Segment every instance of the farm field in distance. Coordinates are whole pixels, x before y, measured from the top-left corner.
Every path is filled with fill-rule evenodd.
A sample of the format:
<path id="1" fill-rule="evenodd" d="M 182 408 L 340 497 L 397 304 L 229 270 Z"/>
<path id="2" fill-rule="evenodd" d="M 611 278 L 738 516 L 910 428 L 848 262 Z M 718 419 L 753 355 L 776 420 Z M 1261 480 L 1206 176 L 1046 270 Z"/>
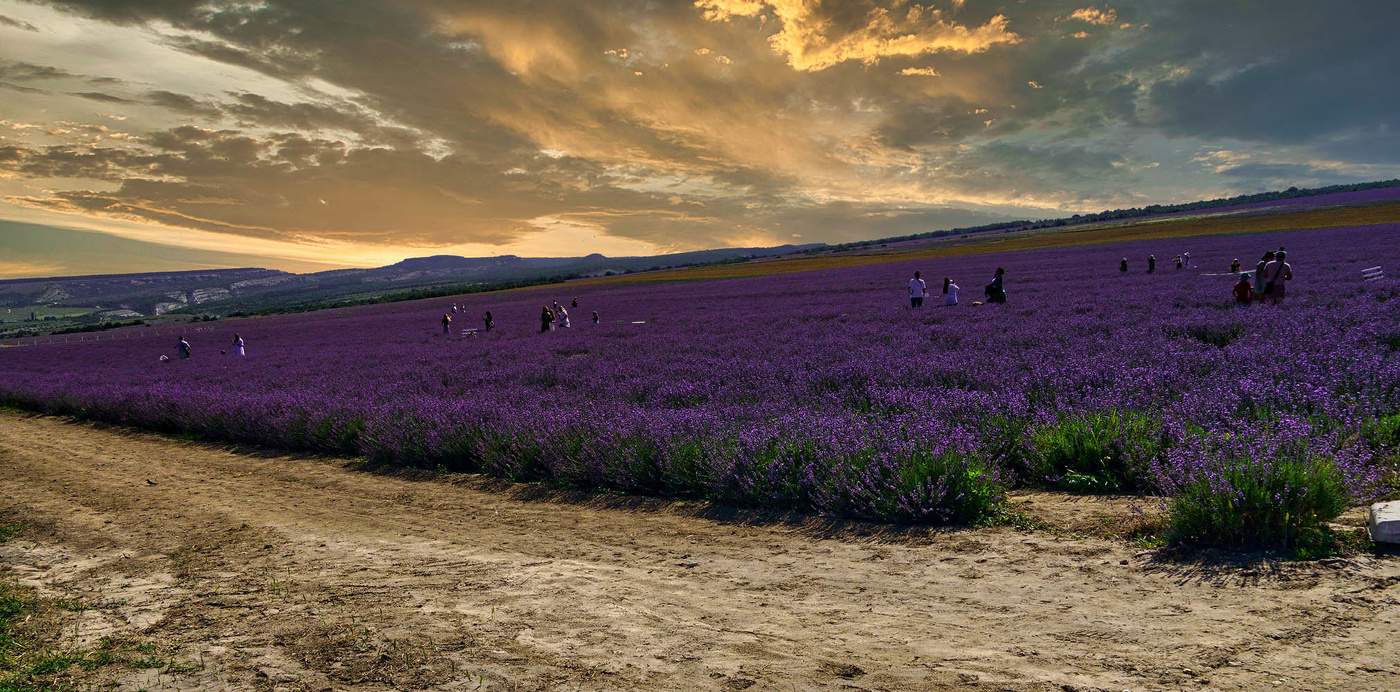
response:
<path id="1" fill-rule="evenodd" d="M 787 274 L 782 261 L 714 268 L 776 267 L 771 275 L 698 281 L 587 283 L 204 324 L 187 332 L 195 357 L 173 361 L 175 335 L 164 329 L 117 330 L 103 341 L 51 342 L 0 351 L 0 395 L 10 406 L 93 421 L 97 425 L 11 412 L 0 416 L 4 524 L 24 525 L 0 548 L 22 583 L 91 604 L 50 616 L 59 628 L 92 627 L 89 651 L 123 636 L 164 653 L 161 667 L 109 666 L 123 687 L 428 688 L 472 675 L 468 689 L 824 689 L 845 685 L 892 689 L 1199 689 L 1263 687 L 1393 689 L 1400 673 L 1380 652 L 1395 632 L 1400 561 L 1356 539 L 1365 502 L 1394 494 L 1400 421 L 1400 281 L 1361 281 L 1361 268 L 1400 261 L 1400 226 L 1383 206 L 1326 212 L 1343 227 L 1161 237 L 1069 247 L 1037 246 L 1047 234 L 986 245 L 1015 251 L 828 258 L 858 263 Z M 1231 304 L 1229 265 L 1284 245 L 1295 272 L 1282 306 Z M 540 334 L 540 308 L 577 299 L 569 328 Z M 973 306 L 996 267 L 1006 267 L 1007 304 Z M 905 284 L 919 269 L 935 295 L 911 310 Z M 1234 524 L 1207 521 L 1222 498 L 1254 519 Z M 948 275 L 962 287 L 959 305 L 944 307 L 937 288 Z M 464 337 L 489 308 L 497 329 Z M 454 303 L 463 307 L 446 336 L 438 322 Z M 236 331 L 250 355 L 223 355 Z M 1186 250 L 1193 266 L 1176 270 L 1169 259 Z"/>

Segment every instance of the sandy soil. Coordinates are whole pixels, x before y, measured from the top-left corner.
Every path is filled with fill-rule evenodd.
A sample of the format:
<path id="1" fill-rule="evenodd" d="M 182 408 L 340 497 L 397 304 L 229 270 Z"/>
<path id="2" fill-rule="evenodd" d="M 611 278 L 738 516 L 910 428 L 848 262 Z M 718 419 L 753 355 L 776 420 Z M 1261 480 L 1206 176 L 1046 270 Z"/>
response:
<path id="1" fill-rule="evenodd" d="M 1358 558 L 1306 564 L 1166 560 L 1114 536 L 1135 521 L 1131 500 L 1034 494 L 1016 497 L 1029 513 L 1062 530 L 975 529 L 935 531 L 740 512 L 699 505 L 573 494 L 464 476 L 421 477 L 356 469 L 347 462 L 231 449 L 47 418 L 0 412 L 0 510 L 31 525 L 21 537 L 0 546 L 0 575 L 89 603 L 72 630 L 81 642 L 125 632 L 181 647 L 179 657 L 199 669 L 175 675 L 127 670 L 117 681 L 122 689 L 814 690 L 821 689 L 923 690 L 1400 689 L 1400 557 Z"/>

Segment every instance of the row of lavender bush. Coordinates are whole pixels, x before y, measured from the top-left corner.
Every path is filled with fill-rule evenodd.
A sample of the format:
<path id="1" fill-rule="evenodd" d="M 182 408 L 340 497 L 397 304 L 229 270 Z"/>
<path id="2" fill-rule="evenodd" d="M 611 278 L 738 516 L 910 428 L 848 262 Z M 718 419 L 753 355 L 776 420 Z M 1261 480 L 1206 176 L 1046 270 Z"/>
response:
<path id="1" fill-rule="evenodd" d="M 1394 468 L 1400 377 L 1400 281 L 1361 282 L 1359 268 L 1400 260 L 1400 227 L 1393 226 L 1201 238 L 1010 253 L 724 281 L 562 287 L 466 297 L 459 326 L 491 308 L 499 328 L 477 338 L 445 337 L 436 322 L 452 299 L 215 323 L 219 330 L 189 334 L 195 357 L 162 365 L 175 340 L 166 334 L 0 350 L 0 395 L 13 405 L 208 438 L 366 457 L 388 462 L 582 486 L 893 521 L 970 523 L 996 515 L 1008 484 L 1048 485 L 1077 490 L 1161 493 L 1202 508 L 1199 517 L 1215 516 L 1222 501 L 1263 528 L 1254 532 L 1181 519 L 1179 537 L 1209 542 L 1288 544 L 1342 505 L 1385 492 Z M 1286 245 L 1296 272 L 1284 305 L 1231 305 L 1228 265 L 1237 256 L 1249 267 L 1263 250 Z M 904 283 L 919 268 L 935 287 L 948 275 L 964 286 L 961 306 L 909 308 Z M 569 330 L 538 334 L 540 305 L 580 300 Z M 971 307 L 996 266 L 1008 268 L 1008 304 Z M 1146 255 L 1172 256 L 1188 250 L 1196 267 L 1145 274 Z M 248 342 L 248 357 L 219 356 L 235 330 Z M 583 317 L 594 309 L 604 317 L 596 326 Z M 1131 259 L 1130 273 L 1117 271 L 1121 256 Z M 1248 503 L 1282 508 L 1277 517 Z"/>

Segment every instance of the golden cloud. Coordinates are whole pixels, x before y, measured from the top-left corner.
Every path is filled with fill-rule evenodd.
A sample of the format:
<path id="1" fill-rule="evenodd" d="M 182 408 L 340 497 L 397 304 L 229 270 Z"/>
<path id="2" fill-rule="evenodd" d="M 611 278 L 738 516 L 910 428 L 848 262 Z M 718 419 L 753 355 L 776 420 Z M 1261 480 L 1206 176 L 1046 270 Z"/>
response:
<path id="1" fill-rule="evenodd" d="M 1102 10 L 1092 7 L 1077 10 L 1069 15 L 1069 18 L 1083 21 L 1092 24 L 1104 26 L 1109 26 L 1117 23 L 1117 19 L 1116 10 L 1109 8 Z"/>
<path id="2" fill-rule="evenodd" d="M 819 8 L 801 0 L 771 0 L 764 2 L 749 0 L 696 0 L 695 5 L 707 20 L 727 21 L 734 17 L 759 17 L 765 20 L 770 13 L 780 24 L 780 29 L 768 38 L 775 53 L 785 57 L 792 68 L 803 71 L 819 71 L 847 61 L 872 64 L 886 58 L 916 56 L 940 52 L 972 54 L 985 51 L 998 44 L 1014 44 L 1022 39 L 1008 28 L 1008 18 L 997 14 L 981 26 L 971 27 L 948 20 L 940 10 L 914 5 L 903 11 L 873 5 L 862 9 L 843 7 L 840 21 L 821 12 Z"/>

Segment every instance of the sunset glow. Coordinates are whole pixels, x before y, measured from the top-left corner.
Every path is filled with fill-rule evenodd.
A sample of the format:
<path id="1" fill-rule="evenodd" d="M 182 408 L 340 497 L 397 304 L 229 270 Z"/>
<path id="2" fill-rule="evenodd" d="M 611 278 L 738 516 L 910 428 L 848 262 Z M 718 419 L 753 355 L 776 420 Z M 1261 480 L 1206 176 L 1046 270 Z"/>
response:
<path id="1" fill-rule="evenodd" d="M 640 255 L 728 246 L 851 241 L 1019 218 L 1036 218 L 1285 188 L 1392 178 L 1400 174 L 1400 125 L 1389 80 L 1400 54 L 1386 34 L 1398 10 L 1382 3 L 1334 2 L 1323 15 L 1304 2 L 1272 3 L 1267 13 L 1246 3 L 1068 2 L 709 0 L 665 3 L 465 2 L 129 2 L 0 0 L 0 220 L 96 232 L 184 250 L 227 253 L 226 261 L 297 270 L 387 264 L 415 254 Z M 17 249 L 0 235 L 0 277 L 68 272 L 83 248 Z"/>

